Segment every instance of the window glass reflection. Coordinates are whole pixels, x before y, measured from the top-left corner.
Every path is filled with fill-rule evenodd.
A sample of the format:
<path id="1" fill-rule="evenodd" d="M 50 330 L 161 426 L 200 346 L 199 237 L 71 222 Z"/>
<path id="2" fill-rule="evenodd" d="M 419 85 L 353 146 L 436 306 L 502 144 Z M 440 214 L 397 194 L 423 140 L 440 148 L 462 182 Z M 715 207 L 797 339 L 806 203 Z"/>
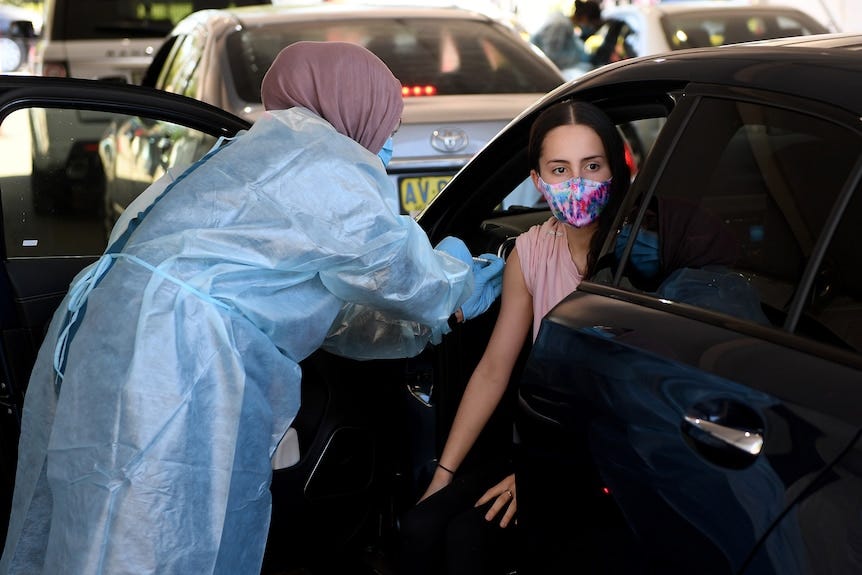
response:
<path id="1" fill-rule="evenodd" d="M 85 110 L 49 108 L 34 108 L 14 111 L 0 125 L 0 153 L 4 159 L 0 168 L 0 193 L 4 222 L 4 238 L 7 258 L 62 257 L 99 255 L 105 248 L 110 230 L 125 207 L 170 167 L 181 170 L 201 157 L 216 142 L 214 137 L 175 124 L 138 117 Z"/>

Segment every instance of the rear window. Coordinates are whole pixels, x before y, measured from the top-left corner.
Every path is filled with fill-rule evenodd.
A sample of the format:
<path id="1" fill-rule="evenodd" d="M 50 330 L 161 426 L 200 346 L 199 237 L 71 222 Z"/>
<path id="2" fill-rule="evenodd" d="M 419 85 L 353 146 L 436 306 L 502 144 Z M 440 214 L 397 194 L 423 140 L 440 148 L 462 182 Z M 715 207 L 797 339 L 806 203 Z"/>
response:
<path id="1" fill-rule="evenodd" d="M 165 37 L 177 22 L 192 12 L 207 8 L 220 8 L 245 5 L 260 4 L 264 0 L 237 0 L 228 2 L 223 0 L 196 0 L 192 1 L 168 0 L 155 1 L 137 0 L 55 0 L 51 36 L 55 40 L 94 40 L 103 39 Z"/>
<path id="2" fill-rule="evenodd" d="M 490 23 L 449 19 L 392 19 L 382 20 L 364 19 L 345 22 L 340 21 L 283 23 L 236 31 L 227 39 L 227 46 L 232 74 L 240 97 L 249 102 L 260 102 L 260 87 L 263 76 L 279 51 L 285 46 L 298 41 L 347 41 L 364 45 L 384 61 L 405 87 L 430 88 L 440 95 L 453 94 L 510 93 L 545 93 L 560 85 L 560 76 L 552 68 L 544 66 L 513 34 Z"/>
<path id="3" fill-rule="evenodd" d="M 694 48 L 786 37 L 824 33 L 829 32 L 826 28 L 804 14 L 791 11 L 783 12 L 763 12 L 753 11 L 749 13 L 730 12 L 684 13 L 665 16 L 662 24 L 669 44 L 673 48 Z"/>
<path id="4" fill-rule="evenodd" d="M 643 218 L 644 240 L 656 232 L 659 240 L 649 249 L 645 241 L 635 242 L 625 272 L 625 280 L 637 288 L 652 292 L 659 298 L 685 303 L 769 326 L 793 328 L 798 335 L 862 353 L 862 278 L 857 238 L 862 202 L 854 201 L 835 232 L 833 210 L 842 207 L 847 185 L 857 177 L 862 136 L 846 118 L 839 121 L 829 120 L 822 111 L 815 116 L 765 103 L 736 101 L 718 97 L 703 97 L 695 108 L 655 187 L 655 201 L 650 203 Z M 804 314 L 798 316 L 793 301 L 808 290 Z M 819 243 L 821 237 L 834 237 L 824 258 Z M 806 276 L 812 261 L 821 258 L 813 280 Z M 648 267 L 648 252 L 657 263 Z M 620 235 L 620 242 L 628 241 L 629 232 Z"/>

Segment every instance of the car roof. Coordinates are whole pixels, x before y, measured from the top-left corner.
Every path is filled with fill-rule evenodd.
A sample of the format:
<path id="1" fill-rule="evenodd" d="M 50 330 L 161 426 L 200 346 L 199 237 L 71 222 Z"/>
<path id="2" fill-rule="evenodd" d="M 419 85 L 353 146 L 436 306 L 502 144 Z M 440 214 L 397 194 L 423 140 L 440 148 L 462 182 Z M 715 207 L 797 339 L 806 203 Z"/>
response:
<path id="1" fill-rule="evenodd" d="M 734 13 L 741 12 L 746 13 L 803 12 L 796 8 L 784 5 L 760 4 L 753 4 L 747 0 L 738 1 L 732 0 L 704 0 L 700 1 L 676 2 L 664 2 L 656 4 L 619 5 L 605 9 L 602 13 L 609 14 L 615 11 L 630 10 L 650 11 L 667 14 L 722 12 Z"/>
<path id="2" fill-rule="evenodd" d="M 820 27 L 823 32 L 830 31 L 828 27 L 812 15 L 804 10 L 792 6 L 765 4 L 753 4 L 748 1 L 737 2 L 733 0 L 725 0 L 713 1 L 699 1 L 675 2 L 644 5 L 640 4 L 635 5 L 629 4 L 610 7 L 603 11 L 603 15 L 609 18 L 614 18 L 626 14 L 639 13 L 648 18 L 659 20 L 667 18 L 701 18 L 706 19 L 711 17 L 726 18 L 731 18 L 735 16 L 746 17 L 773 17 L 784 15 L 796 19 L 802 19 Z"/>
<path id="3" fill-rule="evenodd" d="M 859 52 L 862 48 L 862 34 L 846 32 L 848 33 L 837 33 L 790 37 L 767 40 L 751 43 L 752 45 L 761 46 L 788 47 L 798 48 L 821 51 L 826 49 L 844 51 L 855 55 L 858 63 L 862 64 L 862 56 Z M 741 44 L 736 47 L 745 46 Z"/>
<path id="4" fill-rule="evenodd" d="M 661 84 L 661 90 L 676 85 L 683 87 L 690 83 L 714 84 L 732 88 L 762 90 L 819 101 L 842 108 L 854 114 L 862 115 L 862 101 L 858 97 L 862 84 L 862 33 L 833 33 L 761 41 L 714 47 L 679 50 L 624 60 L 601 67 L 553 91 L 540 100 L 526 115 L 564 97 L 576 97 L 580 94 L 596 92 L 609 101 L 628 90 L 640 90 L 651 84 Z"/>
<path id="5" fill-rule="evenodd" d="M 281 20 L 298 21 L 343 20 L 347 19 L 410 18 L 452 18 L 491 22 L 497 21 L 484 13 L 451 6 L 439 7 L 429 7 L 389 5 L 322 3 L 312 0 L 306 1 L 299 0 L 289 3 L 205 10 L 198 11 L 180 21 L 171 34 L 185 33 L 189 29 L 215 19 L 229 18 L 246 26 L 255 26 Z"/>
<path id="6" fill-rule="evenodd" d="M 508 31 L 516 39 L 518 32 L 505 22 L 501 22 L 484 12 L 448 5 L 424 6 L 389 4 L 320 3 L 316 0 L 291 0 L 283 3 L 202 10 L 191 14 L 179 22 L 171 32 L 171 36 L 190 34 L 199 28 L 208 30 L 207 35 L 214 36 L 239 27 L 253 29 L 275 23 L 292 22 L 331 22 L 371 20 L 426 19 L 456 20 L 497 26 Z M 420 98 L 405 99 L 405 122 L 439 122 L 442 114 L 450 122 L 509 120 L 544 94 L 544 90 L 519 93 L 438 95 L 431 100 Z M 558 72 L 560 85 L 565 79 Z M 477 99 L 482 99 L 482 105 L 477 105 Z M 548 62 L 549 69 L 557 70 Z M 247 117 L 255 117 L 256 111 Z"/>

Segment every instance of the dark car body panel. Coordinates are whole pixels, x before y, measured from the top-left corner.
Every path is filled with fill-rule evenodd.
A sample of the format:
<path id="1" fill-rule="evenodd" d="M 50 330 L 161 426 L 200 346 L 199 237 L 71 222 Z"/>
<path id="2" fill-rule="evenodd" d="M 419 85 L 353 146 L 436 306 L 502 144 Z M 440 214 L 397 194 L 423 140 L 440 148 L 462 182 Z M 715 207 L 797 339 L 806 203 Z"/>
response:
<path id="1" fill-rule="evenodd" d="M 833 401 L 857 393 L 861 363 L 853 357 L 850 367 L 819 358 L 817 348 L 808 353 L 740 333 L 712 318 L 692 319 L 672 311 L 631 304 L 618 292 L 585 285 L 582 291 L 560 304 L 546 317 L 521 381 L 522 433 L 528 434 L 533 419 L 574 434 L 590 438 L 580 461 L 592 461 L 601 480 L 622 504 L 626 518 L 651 558 L 664 557 L 661 568 L 681 573 L 706 557 L 722 558 L 722 567 L 704 572 L 743 572 L 762 538 L 766 538 L 770 569 L 777 573 L 817 572 L 805 553 L 793 554 L 808 543 L 797 522 L 787 519 L 777 527 L 773 526 L 798 500 L 815 497 L 836 464 L 858 440 L 862 406 Z M 756 456 L 724 444 L 687 422 L 686 416 L 763 435 L 763 452 Z M 846 518 L 819 518 L 825 531 L 839 532 L 846 527 Z"/>

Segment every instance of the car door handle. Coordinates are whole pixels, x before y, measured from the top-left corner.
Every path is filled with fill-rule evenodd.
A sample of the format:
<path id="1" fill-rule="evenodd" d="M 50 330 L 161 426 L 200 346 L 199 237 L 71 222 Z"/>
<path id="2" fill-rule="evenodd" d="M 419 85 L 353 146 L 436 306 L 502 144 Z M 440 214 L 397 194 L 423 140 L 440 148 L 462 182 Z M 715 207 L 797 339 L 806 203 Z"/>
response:
<path id="1" fill-rule="evenodd" d="M 761 452 L 763 445 L 763 435 L 756 431 L 726 426 L 712 422 L 687 413 L 684 417 L 686 422 L 719 441 L 756 456 Z"/>

